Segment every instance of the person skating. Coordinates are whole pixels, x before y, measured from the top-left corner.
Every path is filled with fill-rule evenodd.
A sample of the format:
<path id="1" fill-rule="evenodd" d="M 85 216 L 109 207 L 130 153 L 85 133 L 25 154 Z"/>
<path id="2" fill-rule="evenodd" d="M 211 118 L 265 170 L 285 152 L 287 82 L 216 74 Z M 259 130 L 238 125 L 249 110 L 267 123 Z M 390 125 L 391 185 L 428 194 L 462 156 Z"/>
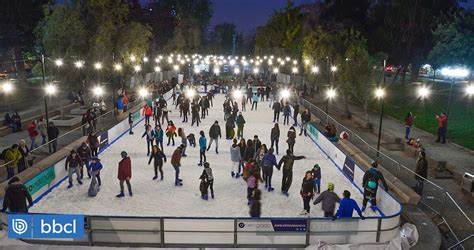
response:
<path id="1" fill-rule="evenodd" d="M 201 194 L 202 199 L 207 200 L 208 198 L 207 192 L 207 188 L 209 188 L 211 192 L 211 198 L 214 199 L 214 194 L 213 185 L 214 179 L 212 171 L 208 162 L 204 162 L 204 169 L 200 177 L 201 180 L 205 182 L 205 192 L 202 192 L 202 196 Z"/>
<path id="2" fill-rule="evenodd" d="M 254 157 L 257 163 L 260 164 L 261 164 L 264 156 L 268 151 L 268 149 L 266 145 L 267 144 L 261 144 L 261 145 L 258 149 Z"/>
<path id="3" fill-rule="evenodd" d="M 243 157 L 244 162 L 248 162 L 251 160 L 249 159 L 254 159 L 255 152 L 255 148 L 252 140 L 248 139 L 250 140 L 247 140 L 247 144 L 245 152 L 244 159 Z"/>
<path id="4" fill-rule="evenodd" d="M 152 149 L 152 152 L 149 159 L 148 164 L 149 166 L 151 162 L 153 159 L 154 170 L 155 176 L 154 174 L 153 180 L 156 180 L 158 177 L 158 170 L 159 170 L 161 178 L 162 181 L 163 179 L 163 172 L 162 168 L 163 166 L 163 162 L 166 162 L 167 160 L 166 155 L 161 151 L 157 145 L 154 145 Z"/>
<path id="5" fill-rule="evenodd" d="M 245 157 L 247 146 L 246 142 L 244 138 L 241 138 L 240 142 L 239 143 L 240 152 L 241 158 L 239 167 L 238 172 L 239 173 L 241 173 L 241 170 L 243 170 L 245 161 Z M 236 175 L 236 178 L 239 178 L 242 174 L 240 175 Z"/>
<path id="6" fill-rule="evenodd" d="M 100 161 L 97 157 L 93 157 L 90 164 L 88 169 L 87 170 L 91 177 L 91 182 L 88 191 L 88 196 L 93 197 L 97 196 L 99 189 L 101 185 L 100 171 L 103 167 Z"/>
<path id="7" fill-rule="evenodd" d="M 181 150 L 182 146 L 181 145 L 172 153 L 171 163 L 175 170 L 175 186 L 182 186 L 182 179 L 179 179 L 180 168 L 181 164 L 181 160 L 182 154 Z"/>
<path id="8" fill-rule="evenodd" d="M 372 210 L 375 211 L 377 208 L 376 200 L 376 196 L 379 184 L 378 185 L 379 179 L 388 193 L 388 186 L 384 178 L 382 173 L 377 169 L 378 165 L 378 161 L 373 161 L 371 164 L 371 168 L 364 173 L 362 185 L 364 189 L 364 194 L 362 212 L 366 209 L 367 202 L 370 201 Z"/>
<path id="9" fill-rule="evenodd" d="M 348 190 L 344 190 L 343 195 L 343 199 L 341 199 L 339 207 L 337 212 L 334 218 L 332 219 L 341 218 L 352 218 L 353 212 L 355 209 L 358 214 L 363 221 L 365 218 L 362 214 L 362 212 L 357 203 L 354 199 L 350 198 L 351 194 Z"/>
<path id="10" fill-rule="evenodd" d="M 82 161 L 80 157 L 77 154 L 75 150 L 71 150 L 71 151 L 65 162 L 65 168 L 68 172 L 68 178 L 69 182 L 68 189 L 73 187 L 73 177 L 72 177 L 74 173 L 76 174 L 77 182 L 81 185 L 83 184 L 81 180 L 81 176 L 80 174 Z"/>
<path id="11" fill-rule="evenodd" d="M 278 156 L 279 152 L 279 145 L 280 131 L 278 123 L 275 123 L 273 128 L 271 130 L 271 137 L 270 135 L 271 141 L 271 148 L 275 148 L 276 149 L 276 153 Z"/>
<path id="12" fill-rule="evenodd" d="M 423 192 L 423 187 L 424 181 L 427 177 L 428 163 L 426 159 L 426 154 L 424 151 L 420 151 L 419 156 L 416 163 L 415 174 L 416 172 L 415 178 L 416 182 L 415 191 L 421 196 Z"/>
<path id="13" fill-rule="evenodd" d="M 301 188 L 300 193 L 302 197 L 304 210 L 299 214 L 301 215 L 309 215 L 310 213 L 310 202 L 314 195 L 314 184 L 312 175 L 311 171 L 306 171 L 305 176 L 303 179 Z"/>
<path id="14" fill-rule="evenodd" d="M 89 162 L 92 156 L 91 151 L 87 144 L 85 142 L 81 144 L 81 145 L 76 151 L 79 156 L 80 157 L 82 162 L 81 165 L 81 179 L 83 179 L 84 171 L 83 172 L 83 167 L 85 167 L 88 177 L 91 178 L 91 176 L 88 170 L 89 168 Z"/>
<path id="15" fill-rule="evenodd" d="M 233 138 L 233 143 L 230 148 L 231 164 L 231 176 L 234 177 L 239 178 L 240 176 L 240 172 L 241 154 L 240 148 L 238 144 L 237 143 L 237 139 Z"/>
<path id="16" fill-rule="evenodd" d="M 281 190 L 283 195 L 289 196 L 288 192 L 290 187 L 291 187 L 292 181 L 293 169 L 294 161 L 297 160 L 305 159 L 307 157 L 303 156 L 294 156 L 292 152 L 289 150 L 287 150 L 286 155 L 281 158 L 278 164 L 278 169 L 282 169 L 281 168 L 283 164 L 283 170 L 282 185 Z"/>
<path id="17" fill-rule="evenodd" d="M 259 189 L 255 189 L 253 192 L 253 194 L 251 203 L 250 207 L 250 211 L 249 213 L 252 218 L 259 218 L 261 215 L 261 192 Z"/>
<path id="18" fill-rule="evenodd" d="M 253 143 L 254 149 L 254 159 L 256 159 L 256 155 L 257 155 L 259 150 L 262 145 L 261 141 L 259 139 L 258 135 L 254 135 L 252 143 Z"/>
<path id="19" fill-rule="evenodd" d="M 150 125 L 150 117 L 152 116 L 153 112 L 151 107 L 147 104 L 146 103 L 142 111 L 142 116 L 146 117 L 145 118 L 145 125 Z"/>
<path id="20" fill-rule="evenodd" d="M 235 134 L 234 127 L 235 129 L 235 118 L 236 118 L 234 114 L 232 114 L 227 118 L 226 123 L 226 139 L 229 140 L 233 139 L 233 138 Z"/>
<path id="21" fill-rule="evenodd" d="M 186 152 L 187 147 L 188 143 L 186 134 L 184 133 L 184 129 L 182 128 L 178 128 L 178 135 L 181 139 L 181 144 L 185 146 L 182 149 L 182 155 L 183 157 L 187 157 Z"/>
<path id="22" fill-rule="evenodd" d="M 286 102 L 284 106 L 283 105 L 282 113 L 283 111 L 284 120 L 283 125 L 289 125 L 289 119 L 291 112 L 291 108 L 289 104 L 289 102 Z"/>
<path id="23" fill-rule="evenodd" d="M 144 138 L 146 135 L 147 149 L 147 156 L 149 156 L 151 151 L 151 147 L 153 146 L 154 135 L 154 131 L 151 126 L 152 125 L 146 125 L 146 129 L 141 138 Z"/>
<path id="24" fill-rule="evenodd" d="M 293 104 L 293 116 L 294 122 L 293 126 L 295 126 L 296 128 L 297 124 L 297 117 L 299 112 L 299 108 L 300 108 L 299 104 L 297 102 Z"/>
<path id="25" fill-rule="evenodd" d="M 171 141 L 172 141 L 172 146 L 176 145 L 175 144 L 174 136 L 175 138 L 177 135 L 176 131 L 176 127 L 173 122 L 173 121 L 170 120 L 166 129 L 166 136 L 168 137 L 168 141 L 167 146 L 169 146 Z"/>
<path id="26" fill-rule="evenodd" d="M 195 122 L 197 127 L 198 126 L 199 126 L 200 121 L 199 112 L 199 104 L 195 103 L 193 103 L 191 109 L 192 121 L 191 126 L 193 126 Z"/>
<path id="27" fill-rule="evenodd" d="M 169 117 L 168 115 L 171 111 L 167 108 L 169 107 L 165 106 L 163 107 L 162 108 L 162 113 L 161 120 L 161 124 L 164 124 L 165 119 L 168 124 L 169 122 Z"/>
<path id="28" fill-rule="evenodd" d="M 252 105 L 251 110 L 254 110 L 254 106 L 256 111 L 257 110 L 258 100 L 259 102 L 258 94 L 257 96 L 256 94 L 252 96 Z"/>
<path id="29" fill-rule="evenodd" d="M 184 99 L 180 106 L 181 106 L 180 109 L 182 113 L 183 117 L 183 121 L 181 122 L 188 122 L 188 116 L 190 105 L 189 101 L 186 97 L 186 99 Z"/>
<path id="30" fill-rule="evenodd" d="M 19 178 L 15 176 L 8 181 L 8 185 L 5 190 L 5 194 L 3 200 L 3 205 L 1 211 L 3 213 L 7 211 L 7 210 L 12 213 L 28 213 L 28 208 L 27 201 L 30 207 L 34 204 L 31 196 L 26 186 L 21 183 Z"/>
<path id="31" fill-rule="evenodd" d="M 274 149 L 270 148 L 266 154 L 264 156 L 262 160 L 262 167 L 265 185 L 265 188 L 269 191 L 267 192 L 272 192 L 274 189 L 271 184 L 273 172 L 273 166 L 278 167 L 278 164 L 275 156 L 273 153 Z"/>
<path id="32" fill-rule="evenodd" d="M 334 184 L 332 183 L 328 183 L 328 189 L 324 191 L 317 197 L 313 203 L 313 205 L 315 205 L 319 203 L 322 203 L 321 207 L 324 213 L 324 217 L 334 217 L 336 202 L 339 203 L 340 199 L 338 195 L 334 192 Z"/>
<path id="33" fill-rule="evenodd" d="M 120 192 L 116 197 L 120 198 L 125 196 L 124 195 L 124 183 L 125 181 L 128 189 L 128 191 L 130 196 L 133 196 L 131 184 L 130 182 L 132 175 L 131 160 L 129 156 L 128 158 L 127 152 L 123 151 L 121 153 L 122 160 L 118 163 L 118 176 L 120 187 Z"/>
<path id="34" fill-rule="evenodd" d="M 281 103 L 278 100 L 274 101 L 274 102 L 272 106 L 273 112 L 274 110 L 273 123 L 278 122 L 279 122 L 279 118 L 281 110 Z"/>
<path id="35" fill-rule="evenodd" d="M 200 151 L 200 161 L 198 165 L 198 166 L 202 166 L 204 161 L 205 163 L 206 161 L 206 156 L 205 154 L 207 146 L 207 140 L 205 136 L 204 131 L 200 131 L 199 145 Z"/>
<path id="36" fill-rule="evenodd" d="M 132 111 L 131 113 L 130 111 L 128 116 L 129 130 L 129 134 L 132 135 L 135 133 L 132 131 L 133 127 L 134 120 L 133 115 Z"/>
<path id="37" fill-rule="evenodd" d="M 313 175 L 314 184 L 315 188 L 315 192 L 318 194 L 320 194 L 321 190 L 320 188 L 321 186 L 321 169 L 319 165 L 317 164 L 316 163 L 313 167 L 313 169 L 311 171 Z"/>
<path id="38" fill-rule="evenodd" d="M 215 121 L 213 125 L 210 127 L 209 132 L 210 141 L 208 146 L 206 150 L 209 151 L 210 148 L 213 142 L 215 141 L 215 146 L 216 144 L 215 151 L 217 155 L 218 153 L 218 139 L 222 137 L 221 133 L 221 129 L 219 123 L 218 125 L 218 121 Z"/>
<path id="39" fill-rule="evenodd" d="M 247 205 L 250 206 L 252 201 L 253 192 L 258 188 L 258 182 L 259 178 L 256 175 L 253 169 L 252 168 L 249 172 L 249 176 L 246 178 L 247 188 L 247 198 L 248 202 Z"/>
<path id="40" fill-rule="evenodd" d="M 92 133 L 94 132 L 89 132 L 88 138 L 87 138 L 86 142 L 89 146 L 91 151 L 91 155 L 94 156 L 98 156 L 98 153 L 100 145 L 99 139 L 97 135 L 98 134 Z"/>
<path id="41" fill-rule="evenodd" d="M 293 154 L 294 150 L 294 146 L 296 142 L 296 129 L 292 126 L 291 126 L 287 133 L 287 138 L 288 150 L 290 150 Z"/>
<path id="42" fill-rule="evenodd" d="M 159 146 L 160 147 L 162 152 L 164 151 L 163 143 L 164 137 L 164 133 L 162 128 L 161 125 L 157 125 L 154 130 L 153 132 L 155 141 L 155 145 Z"/>
<path id="43" fill-rule="evenodd" d="M 160 103 L 156 102 L 155 103 L 153 110 L 153 118 L 155 122 L 155 126 L 159 125 L 160 124 L 161 126 L 161 122 L 160 119 L 161 121 L 162 111 L 162 107 L 158 104 Z"/>
<path id="44" fill-rule="evenodd" d="M 307 136 L 307 126 L 311 120 L 311 112 L 310 114 L 309 109 L 306 109 L 301 115 L 301 123 L 302 121 L 301 129 L 299 135 L 301 136 L 303 133 L 304 131 L 304 135 Z"/>
<path id="45" fill-rule="evenodd" d="M 243 132 L 244 126 L 246 122 L 241 112 L 240 111 L 235 121 L 237 126 L 237 137 L 238 139 L 243 138 Z"/>

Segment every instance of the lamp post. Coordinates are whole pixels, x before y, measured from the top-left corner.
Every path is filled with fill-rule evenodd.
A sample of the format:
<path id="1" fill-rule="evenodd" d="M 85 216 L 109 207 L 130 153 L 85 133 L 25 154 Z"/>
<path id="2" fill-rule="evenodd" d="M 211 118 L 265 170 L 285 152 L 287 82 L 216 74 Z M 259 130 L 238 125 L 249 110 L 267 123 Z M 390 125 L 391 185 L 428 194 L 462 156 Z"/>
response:
<path id="1" fill-rule="evenodd" d="M 333 100 L 332 99 L 336 96 L 336 92 L 335 89 L 331 88 L 329 88 L 326 92 L 326 108 L 325 110 L 327 115 L 329 115 L 329 102 Z"/>
<path id="2" fill-rule="evenodd" d="M 1 86 L 1 91 L 3 92 L 4 96 L 4 102 L 6 107 L 8 104 L 8 110 L 10 107 L 7 101 L 7 96 L 12 92 L 14 87 L 12 83 L 8 81 L 5 81 Z"/>
<path id="3" fill-rule="evenodd" d="M 452 99 L 453 86 L 454 86 L 456 78 L 464 78 L 468 76 L 469 75 L 469 71 L 465 68 L 458 68 L 449 67 L 441 69 L 441 73 L 442 75 L 451 79 L 450 89 L 449 94 L 447 107 L 446 114 L 448 121 L 450 117 L 449 115 Z"/>
<path id="4" fill-rule="evenodd" d="M 44 103 L 45 115 L 46 123 L 49 127 L 49 119 L 48 110 L 47 97 L 51 97 L 53 95 L 57 92 L 57 89 L 55 85 L 53 84 L 49 84 L 44 87 L 45 94 L 43 95 Z"/>
<path id="5" fill-rule="evenodd" d="M 381 138 L 382 127 L 384 108 L 384 104 L 383 99 L 385 95 L 385 91 L 384 89 L 379 87 L 375 90 L 375 94 L 376 98 L 380 100 L 380 113 L 379 128 L 378 135 L 377 150 L 376 155 L 379 156 L 379 152 L 380 148 Z"/>

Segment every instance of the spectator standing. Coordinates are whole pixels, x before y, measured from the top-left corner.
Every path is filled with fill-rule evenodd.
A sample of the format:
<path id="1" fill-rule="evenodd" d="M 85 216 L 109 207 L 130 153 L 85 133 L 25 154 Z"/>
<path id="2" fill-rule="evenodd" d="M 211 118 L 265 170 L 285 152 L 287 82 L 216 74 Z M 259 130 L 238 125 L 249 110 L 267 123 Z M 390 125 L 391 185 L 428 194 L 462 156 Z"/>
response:
<path id="1" fill-rule="evenodd" d="M 415 173 L 418 175 L 415 175 L 416 184 L 415 191 L 421 196 L 423 192 L 424 183 L 424 179 L 428 178 L 427 177 L 428 163 L 426 159 L 426 154 L 424 151 L 420 151 L 418 159 L 417 158 Z"/>
<path id="2" fill-rule="evenodd" d="M 59 133 L 60 133 L 58 128 L 55 126 L 53 122 L 49 122 L 49 127 L 48 125 L 47 131 L 49 143 L 49 152 L 51 153 L 55 153 L 57 150 L 58 139 Z"/>

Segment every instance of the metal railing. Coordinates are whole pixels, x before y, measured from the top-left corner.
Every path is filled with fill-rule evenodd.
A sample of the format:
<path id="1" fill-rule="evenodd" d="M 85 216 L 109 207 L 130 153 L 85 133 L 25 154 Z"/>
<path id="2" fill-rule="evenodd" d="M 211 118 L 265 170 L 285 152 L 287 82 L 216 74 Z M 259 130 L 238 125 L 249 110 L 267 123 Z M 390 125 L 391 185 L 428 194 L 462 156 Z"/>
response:
<path id="1" fill-rule="evenodd" d="M 320 108 L 305 99 L 300 98 L 300 104 L 309 109 L 311 113 L 319 119 L 321 126 L 330 123 L 335 125 L 338 132 L 346 131 L 349 135 L 348 140 L 370 157 L 377 160 L 387 170 L 404 183 L 409 186 L 414 186 L 416 181 L 415 177 L 424 180 L 424 187 L 420 202 L 432 215 L 432 219 L 437 217 L 441 220 L 439 224 L 445 224 L 452 233 L 451 243 L 455 244 L 461 241 L 458 236 L 464 238 L 470 236 L 465 233 L 474 231 L 474 226 L 473 221 L 445 189 L 430 180 L 419 175 L 411 169 L 375 148 L 353 131 L 340 123 Z M 453 230 L 450 224 L 459 227 L 460 223 L 465 230 Z M 465 249 L 462 243 L 455 246 L 461 249 Z"/>

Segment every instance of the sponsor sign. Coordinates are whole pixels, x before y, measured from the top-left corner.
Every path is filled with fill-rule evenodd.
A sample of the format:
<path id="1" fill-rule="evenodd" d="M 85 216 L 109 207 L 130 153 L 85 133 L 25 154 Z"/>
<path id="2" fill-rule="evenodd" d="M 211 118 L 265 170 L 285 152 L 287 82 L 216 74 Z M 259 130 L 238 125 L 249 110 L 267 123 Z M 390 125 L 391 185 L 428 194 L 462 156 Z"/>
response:
<path id="1" fill-rule="evenodd" d="M 268 232 L 307 232 L 307 220 L 301 219 L 284 220 L 282 219 L 275 219 L 273 220 L 239 220 L 237 223 L 237 230 L 239 231 Z"/>
<path id="2" fill-rule="evenodd" d="M 104 148 L 104 147 L 108 145 L 108 132 L 107 130 L 105 131 L 101 131 L 98 136 L 99 144 L 99 148 L 100 150 Z"/>
<path id="3" fill-rule="evenodd" d="M 54 215 L 32 214 L 8 214 L 8 237 L 11 238 L 84 238 L 84 215 Z"/>
<path id="4" fill-rule="evenodd" d="M 51 166 L 44 170 L 34 177 L 25 183 L 25 185 L 30 193 L 32 195 L 42 188 L 47 185 L 49 187 L 51 183 L 55 178 L 55 171 L 53 166 Z"/>
<path id="5" fill-rule="evenodd" d="M 352 182 L 354 179 L 354 171 L 355 163 L 350 157 L 346 156 L 343 168 L 343 172 L 347 175 Z"/>
<path id="6" fill-rule="evenodd" d="M 312 123 L 308 124 L 307 129 L 309 133 L 309 134 L 313 136 L 313 139 L 317 141 L 318 140 L 318 136 L 319 132 L 316 127 L 312 124 L 310 124 Z"/>

